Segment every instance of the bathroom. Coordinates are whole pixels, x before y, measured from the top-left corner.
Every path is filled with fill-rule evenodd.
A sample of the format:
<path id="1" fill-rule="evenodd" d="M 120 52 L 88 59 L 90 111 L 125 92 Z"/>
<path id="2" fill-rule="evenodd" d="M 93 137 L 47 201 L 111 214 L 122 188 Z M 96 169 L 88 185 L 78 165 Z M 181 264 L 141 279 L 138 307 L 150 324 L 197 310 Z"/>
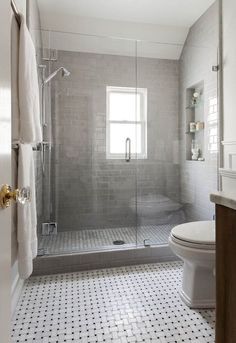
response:
<path id="1" fill-rule="evenodd" d="M 236 281 L 232 272 L 234 265 L 234 218 L 236 207 L 235 193 L 236 157 L 233 103 L 234 94 L 235 52 L 233 38 L 235 5 L 233 0 L 136 1 L 113 0 L 108 3 L 103 0 L 56 1 L 52 0 L 4 0 L 0 6 L 3 17 L 2 59 L 6 69 L 0 73 L 0 162 L 4 167 L 0 172 L 0 219 L 2 232 L 0 272 L 2 276 L 0 300 L 5 310 L 0 312 L 2 342 L 167 342 L 234 342 L 236 335 L 233 328 Z"/>

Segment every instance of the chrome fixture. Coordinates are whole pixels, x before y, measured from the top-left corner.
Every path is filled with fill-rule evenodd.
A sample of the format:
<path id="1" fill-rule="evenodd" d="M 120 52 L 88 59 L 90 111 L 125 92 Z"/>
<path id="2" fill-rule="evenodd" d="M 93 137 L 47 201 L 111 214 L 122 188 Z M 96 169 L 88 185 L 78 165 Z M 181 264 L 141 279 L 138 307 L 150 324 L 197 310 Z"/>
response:
<path id="1" fill-rule="evenodd" d="M 219 70 L 219 65 L 213 65 L 212 68 L 213 73 L 214 72 L 218 72 Z"/>
<path id="2" fill-rule="evenodd" d="M 151 242 L 150 239 L 144 239 L 143 243 L 145 247 L 150 247 L 151 246 Z"/>
<path id="3" fill-rule="evenodd" d="M 130 138 L 126 138 L 125 145 L 125 158 L 126 162 L 130 162 L 131 158 L 131 140 Z"/>
<path id="4" fill-rule="evenodd" d="M 40 142 L 36 144 L 32 144 L 32 150 L 35 151 L 42 151 L 44 145 L 47 145 L 45 146 L 49 145 L 49 142 L 42 141 L 44 142 Z M 20 142 L 18 141 L 14 141 L 12 144 L 12 149 L 17 150 L 19 149 L 19 146 Z"/>
<path id="5" fill-rule="evenodd" d="M 45 236 L 52 235 L 56 235 L 57 233 L 57 223 L 55 222 L 48 222 L 46 223 L 42 223 L 42 234 L 43 236 L 47 235 Z"/>
<path id="6" fill-rule="evenodd" d="M 115 240 L 114 242 L 113 240 L 113 245 L 124 245 L 125 243 L 125 241 L 121 240 Z"/>
<path id="7" fill-rule="evenodd" d="M 43 85 L 47 84 L 51 79 L 53 79 L 61 70 L 61 76 L 64 77 L 71 75 L 70 74 L 70 72 L 66 69 L 67 68 L 61 67 L 59 68 L 52 73 L 44 80 L 43 81 Z"/>
<path id="8" fill-rule="evenodd" d="M 47 48 L 43 48 L 43 53 L 42 60 L 45 61 L 54 62 L 58 60 L 58 51 L 55 49 Z M 45 53 L 47 53 L 46 55 L 45 57 Z"/>
<path id="9" fill-rule="evenodd" d="M 59 68 L 52 73 L 46 78 L 45 77 L 45 71 L 46 65 L 39 65 L 39 69 L 40 67 L 42 70 L 43 75 L 42 76 L 43 79 L 41 87 L 42 87 L 42 123 L 43 127 L 46 127 L 47 125 L 46 121 L 46 117 L 45 98 L 45 85 L 51 80 L 61 71 L 62 78 L 70 75 L 70 73 L 66 68 L 62 67 Z"/>

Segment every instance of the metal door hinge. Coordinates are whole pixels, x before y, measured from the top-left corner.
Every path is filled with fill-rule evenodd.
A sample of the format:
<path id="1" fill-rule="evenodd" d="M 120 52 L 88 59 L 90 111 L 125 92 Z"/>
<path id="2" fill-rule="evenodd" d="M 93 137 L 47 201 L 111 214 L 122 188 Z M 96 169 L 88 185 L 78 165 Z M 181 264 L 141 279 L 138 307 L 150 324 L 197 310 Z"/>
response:
<path id="1" fill-rule="evenodd" d="M 57 223 L 55 222 L 50 222 L 48 223 L 42 223 L 42 235 L 56 235 L 57 233 Z"/>
<path id="2" fill-rule="evenodd" d="M 218 72 L 219 70 L 219 65 L 215 65 L 213 66 L 212 67 L 212 71 L 214 72 Z"/>
<path id="3" fill-rule="evenodd" d="M 151 242 L 150 239 L 144 239 L 143 243 L 145 247 L 150 247 L 151 246 Z"/>

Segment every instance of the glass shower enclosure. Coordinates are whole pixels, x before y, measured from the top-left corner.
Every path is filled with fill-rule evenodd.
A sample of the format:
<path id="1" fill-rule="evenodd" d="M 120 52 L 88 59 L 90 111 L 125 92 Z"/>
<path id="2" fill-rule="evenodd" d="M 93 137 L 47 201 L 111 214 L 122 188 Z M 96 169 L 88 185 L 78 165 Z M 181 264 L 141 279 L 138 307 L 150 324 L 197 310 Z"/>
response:
<path id="1" fill-rule="evenodd" d="M 42 225 L 38 227 L 39 255 L 61 254 L 116 249 L 120 249 L 153 245 L 167 245 L 171 228 L 187 220 L 180 192 L 180 167 L 179 144 L 180 131 L 179 114 L 179 59 L 183 46 L 59 32 L 42 31 L 44 78 L 63 67 L 70 73 L 57 72 L 44 88 L 44 104 L 45 114 L 44 137 L 45 144 L 43 155 L 43 206 Z"/>

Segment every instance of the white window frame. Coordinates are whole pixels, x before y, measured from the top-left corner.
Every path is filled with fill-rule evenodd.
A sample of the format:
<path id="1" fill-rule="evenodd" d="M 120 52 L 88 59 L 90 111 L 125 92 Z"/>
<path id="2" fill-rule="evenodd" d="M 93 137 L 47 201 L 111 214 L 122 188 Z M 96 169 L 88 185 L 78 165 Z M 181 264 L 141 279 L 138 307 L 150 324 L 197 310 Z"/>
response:
<path id="1" fill-rule="evenodd" d="M 120 87 L 108 86 L 106 88 L 106 159 L 123 159 L 125 158 L 124 154 L 118 153 L 110 153 L 110 125 L 115 123 L 120 124 L 141 124 L 141 153 L 131 153 L 131 159 L 147 159 L 147 88 L 124 87 Z M 125 120 L 110 120 L 110 115 L 109 111 L 110 107 L 109 100 L 110 102 L 110 94 L 115 92 L 120 93 L 125 93 L 140 94 L 140 120 L 133 121 Z"/>

